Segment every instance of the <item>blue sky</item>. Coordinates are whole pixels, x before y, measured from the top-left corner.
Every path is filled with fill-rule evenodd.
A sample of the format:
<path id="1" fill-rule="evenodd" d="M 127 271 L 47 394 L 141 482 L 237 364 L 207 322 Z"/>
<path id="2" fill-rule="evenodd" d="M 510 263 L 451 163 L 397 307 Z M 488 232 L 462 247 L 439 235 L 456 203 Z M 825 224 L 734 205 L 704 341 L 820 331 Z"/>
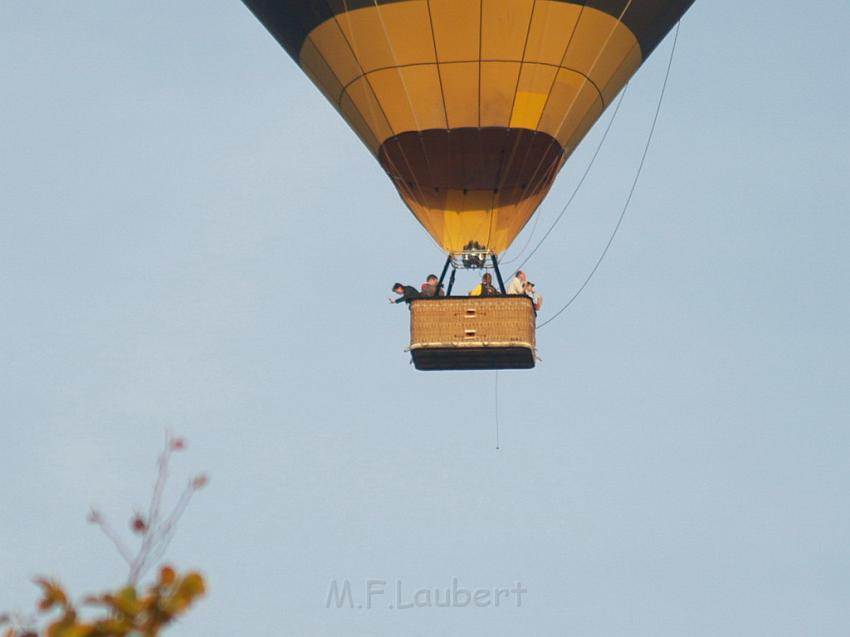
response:
<path id="1" fill-rule="evenodd" d="M 395 279 L 417 283 L 443 261 L 365 148 L 240 2 L 6 2 L 0 3 L 0 419 L 0 608 L 29 608 L 36 595 L 30 577 L 50 573 L 81 594 L 119 584 L 127 574 L 116 553 L 84 519 L 93 502 L 119 527 L 147 499 L 164 430 L 187 436 L 190 452 L 176 459 L 176 477 L 206 470 L 213 481 L 188 510 L 167 558 L 180 567 L 199 567 L 210 581 L 210 594 L 172 634 L 431 635 L 846 635 L 850 629 L 850 318 L 848 73 L 850 4 L 835 0 L 820 3 L 697 1 L 684 19 L 661 116 L 634 199 L 611 250 L 591 283 L 569 310 L 538 333 L 542 363 L 533 372 L 505 372 L 495 373 L 419 374 L 407 363 L 407 311 L 385 302 Z M 585 280 L 616 222 L 643 150 L 672 44 L 668 38 L 635 77 L 599 158 L 571 208 L 526 269 L 546 299 L 541 319 L 551 316 Z M 371 609 L 325 608 L 329 584 L 347 579 L 359 596 L 368 580 L 401 581 L 405 591 L 450 587 L 454 578 L 469 590 L 524 585 L 523 606 L 389 609 L 385 599 Z M 539 212 L 538 238 L 567 200 L 595 148 L 609 112 L 567 165 Z"/>

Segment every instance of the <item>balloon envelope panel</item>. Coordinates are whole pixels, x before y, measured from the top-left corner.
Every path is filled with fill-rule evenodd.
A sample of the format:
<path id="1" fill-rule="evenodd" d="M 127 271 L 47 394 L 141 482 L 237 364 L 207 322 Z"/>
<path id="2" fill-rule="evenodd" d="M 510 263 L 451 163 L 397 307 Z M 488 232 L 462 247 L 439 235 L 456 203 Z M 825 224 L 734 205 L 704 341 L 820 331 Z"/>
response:
<path id="1" fill-rule="evenodd" d="M 456 253 L 472 242 L 499 254 L 507 248 L 543 200 L 566 159 L 649 54 L 694 0 L 598 0 L 583 3 L 555 0 L 243 0 L 341 114 L 380 163 L 413 214 L 443 249 Z"/>

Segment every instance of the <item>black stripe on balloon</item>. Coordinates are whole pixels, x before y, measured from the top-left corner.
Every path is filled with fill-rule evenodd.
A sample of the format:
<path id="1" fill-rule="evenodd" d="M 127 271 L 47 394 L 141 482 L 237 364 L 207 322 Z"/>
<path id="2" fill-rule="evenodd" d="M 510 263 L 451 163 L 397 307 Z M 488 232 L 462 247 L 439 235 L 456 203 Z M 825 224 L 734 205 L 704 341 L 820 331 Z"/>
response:
<path id="1" fill-rule="evenodd" d="M 408 0 L 242 0 L 245 4 L 296 62 L 299 62 L 299 54 L 305 40 L 312 31 L 327 20 L 351 10 L 398 2 L 403 2 Z"/>
<path id="2" fill-rule="evenodd" d="M 298 62 L 300 50 L 309 34 L 322 23 L 345 12 L 363 8 L 408 1 L 404 0 L 242 0 L 246 5 L 287 52 Z M 569 0 L 552 0 L 595 8 L 618 19 L 622 14 L 622 21 L 639 41 L 644 61 L 695 0 L 589 0 L 583 3 Z"/>
<path id="3" fill-rule="evenodd" d="M 615 17 L 622 16 L 621 20 L 636 37 L 641 47 L 642 59 L 646 60 L 651 53 L 690 7 L 695 0 L 630 0 L 588 0 L 584 5 L 598 10 Z"/>

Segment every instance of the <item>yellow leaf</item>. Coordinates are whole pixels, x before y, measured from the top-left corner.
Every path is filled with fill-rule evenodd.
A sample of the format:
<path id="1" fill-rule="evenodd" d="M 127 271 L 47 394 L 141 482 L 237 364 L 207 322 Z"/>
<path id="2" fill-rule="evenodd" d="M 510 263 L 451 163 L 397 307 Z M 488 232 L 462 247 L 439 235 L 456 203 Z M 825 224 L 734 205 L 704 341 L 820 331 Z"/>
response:
<path id="1" fill-rule="evenodd" d="M 139 612 L 139 605 L 137 599 L 137 594 L 135 588 L 131 586 L 127 586 L 119 591 L 117 595 L 113 600 L 113 608 L 128 616 L 133 616 Z"/>
<path id="2" fill-rule="evenodd" d="M 161 569 L 160 578 L 161 585 L 165 586 L 169 586 L 173 584 L 176 578 L 175 570 L 169 566 L 165 566 Z"/>
<path id="3" fill-rule="evenodd" d="M 94 626 L 95 630 L 94 634 L 99 635 L 107 635 L 111 636 L 116 635 L 125 635 L 132 630 L 133 625 L 130 621 L 124 620 L 120 620 L 116 618 L 110 618 L 97 621 Z"/>
<path id="4" fill-rule="evenodd" d="M 77 624 L 66 627 L 57 633 L 57 637 L 90 637 L 94 632 L 94 627 L 89 625 L 83 624 L 78 625 Z"/>
<path id="5" fill-rule="evenodd" d="M 42 588 L 43 596 L 37 607 L 42 611 L 46 611 L 50 609 L 56 604 L 67 608 L 67 597 L 64 591 L 58 583 L 42 578 L 35 578 L 35 583 Z"/>
<path id="6" fill-rule="evenodd" d="M 201 575 L 197 573 L 193 572 L 186 575 L 181 582 L 176 595 L 190 599 L 205 594 L 205 584 Z"/>

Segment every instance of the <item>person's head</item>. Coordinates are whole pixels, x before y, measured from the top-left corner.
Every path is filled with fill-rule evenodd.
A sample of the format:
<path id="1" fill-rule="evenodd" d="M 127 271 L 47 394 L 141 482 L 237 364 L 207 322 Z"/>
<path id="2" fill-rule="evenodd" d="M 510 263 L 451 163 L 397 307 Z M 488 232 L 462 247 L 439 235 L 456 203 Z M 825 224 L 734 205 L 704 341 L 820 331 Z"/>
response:
<path id="1" fill-rule="evenodd" d="M 485 273 L 482 277 L 482 283 L 486 285 L 492 285 L 492 275 L 489 273 Z"/>
<path id="2" fill-rule="evenodd" d="M 526 282 L 526 290 L 529 291 L 534 291 L 534 284 L 531 282 Z"/>
<path id="3" fill-rule="evenodd" d="M 399 294 L 403 294 L 404 290 L 404 288 L 402 284 L 397 282 L 393 286 L 392 291 L 395 293 Z"/>
<path id="4" fill-rule="evenodd" d="M 437 276 L 433 274 L 429 274 L 426 279 L 427 284 L 436 285 L 438 281 L 438 277 Z"/>
<path id="5" fill-rule="evenodd" d="M 515 275 L 521 282 L 525 283 L 527 279 L 526 275 L 523 271 L 519 270 L 518 270 Z"/>

